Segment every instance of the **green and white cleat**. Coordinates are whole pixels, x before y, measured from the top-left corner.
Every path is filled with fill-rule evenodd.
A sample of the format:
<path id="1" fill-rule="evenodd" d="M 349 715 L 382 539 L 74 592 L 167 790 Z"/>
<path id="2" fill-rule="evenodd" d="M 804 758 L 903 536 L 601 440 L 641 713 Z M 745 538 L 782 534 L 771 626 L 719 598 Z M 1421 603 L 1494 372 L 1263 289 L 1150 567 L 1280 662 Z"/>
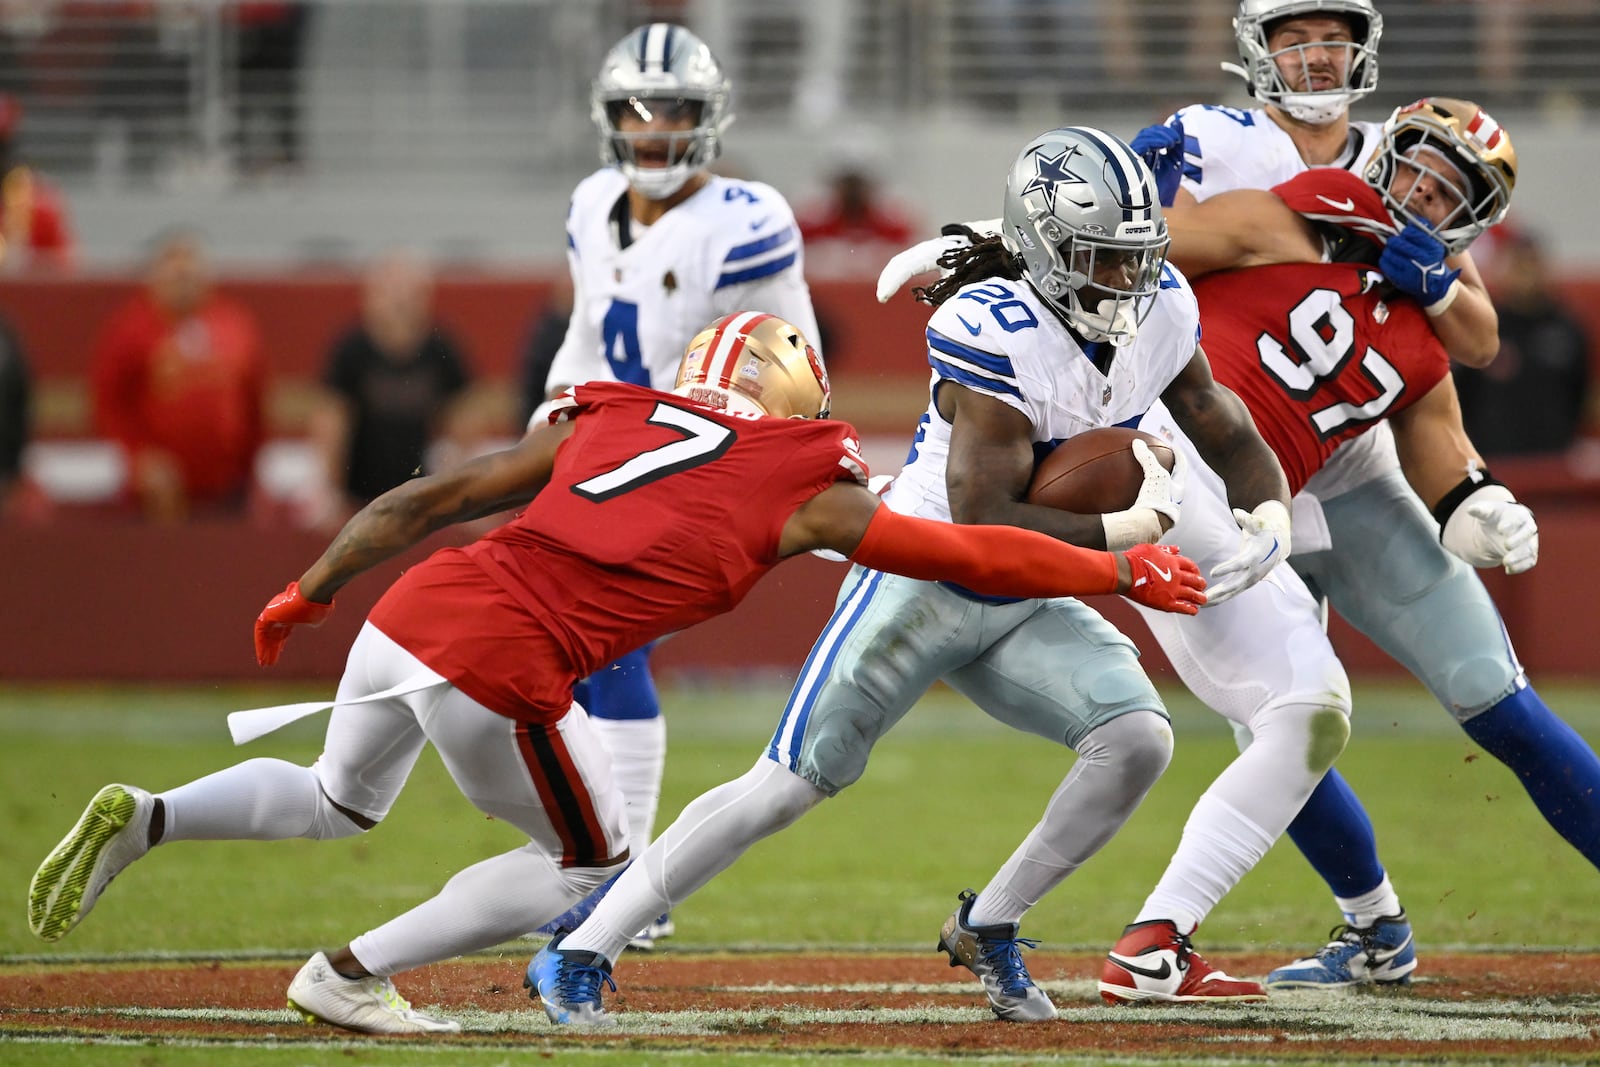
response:
<path id="1" fill-rule="evenodd" d="M 150 793 L 129 785 L 114 784 L 105 786 L 95 795 L 74 827 L 41 864 L 30 883 L 28 907 L 30 931 L 49 943 L 60 939 L 83 920 L 113 878 L 149 850 L 148 835 L 155 800 Z"/>

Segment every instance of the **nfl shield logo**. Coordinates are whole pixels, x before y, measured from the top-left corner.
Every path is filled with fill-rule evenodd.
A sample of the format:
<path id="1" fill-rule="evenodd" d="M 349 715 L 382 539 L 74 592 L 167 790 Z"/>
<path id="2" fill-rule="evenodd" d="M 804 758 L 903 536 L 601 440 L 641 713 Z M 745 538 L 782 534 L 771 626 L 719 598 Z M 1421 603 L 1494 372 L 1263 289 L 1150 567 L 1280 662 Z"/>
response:
<path id="1" fill-rule="evenodd" d="M 1103 407 L 1108 405 L 1112 397 L 1112 386 L 1108 383 L 1103 390 L 1101 401 Z"/>

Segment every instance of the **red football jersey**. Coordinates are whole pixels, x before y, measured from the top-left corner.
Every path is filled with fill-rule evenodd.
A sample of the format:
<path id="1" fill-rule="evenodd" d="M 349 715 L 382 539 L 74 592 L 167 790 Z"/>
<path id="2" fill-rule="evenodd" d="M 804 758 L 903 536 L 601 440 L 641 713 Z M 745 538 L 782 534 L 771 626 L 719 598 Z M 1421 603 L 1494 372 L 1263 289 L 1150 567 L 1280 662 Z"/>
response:
<path id="1" fill-rule="evenodd" d="M 1382 275 L 1358 264 L 1295 263 L 1213 273 L 1194 282 L 1204 333 L 1203 345 L 1216 379 L 1238 394 L 1251 412 L 1259 432 L 1277 455 L 1294 493 L 1321 467 L 1337 445 L 1421 398 L 1448 373 L 1449 359 L 1420 308 L 1407 296 L 1380 289 Z"/>
<path id="2" fill-rule="evenodd" d="M 626 384 L 596 382 L 575 389 L 575 433 L 559 448 L 551 481 L 520 515 L 464 549 L 443 549 L 396 581 L 368 616 L 374 625 L 478 702 L 512 718 L 549 723 L 566 712 L 576 680 L 655 638 L 731 610 L 778 560 L 781 528 L 799 506 L 837 480 L 868 478 L 854 427 L 842 422 L 745 417 L 706 408 L 673 395 Z"/>

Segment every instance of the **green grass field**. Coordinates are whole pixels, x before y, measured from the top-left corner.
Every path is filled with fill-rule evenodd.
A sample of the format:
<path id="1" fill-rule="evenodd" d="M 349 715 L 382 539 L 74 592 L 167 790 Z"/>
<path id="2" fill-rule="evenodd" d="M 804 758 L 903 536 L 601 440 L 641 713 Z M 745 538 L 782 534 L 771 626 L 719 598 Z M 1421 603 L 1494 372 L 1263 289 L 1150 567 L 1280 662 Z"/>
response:
<path id="1" fill-rule="evenodd" d="M 102 783 L 119 780 L 161 790 L 251 756 L 311 761 L 318 749 L 324 716 L 238 749 L 229 744 L 223 715 L 236 708 L 321 695 L 303 690 L 219 688 L 10 687 L 0 691 L 8 830 L 0 839 L 0 867 L 12 905 L 0 909 L 0 957 L 110 956 L 208 952 L 289 955 L 338 944 L 431 894 L 455 869 L 518 843 L 514 832 L 481 816 L 456 792 L 430 749 L 388 821 L 363 838 L 336 842 L 184 843 L 159 850 L 121 877 L 85 925 L 54 946 L 37 942 L 26 929 L 23 897 L 33 869 Z M 1072 759 L 1070 752 L 1002 729 L 951 693 L 934 693 L 881 745 L 863 782 L 755 850 L 678 910 L 678 944 L 687 947 L 928 948 L 961 888 L 981 886 L 1029 828 Z M 1424 946 L 1600 947 L 1600 915 L 1592 908 L 1597 873 L 1546 826 L 1509 772 L 1476 748 L 1418 686 L 1358 687 L 1354 739 L 1339 765 L 1366 801 L 1378 827 L 1381 850 Z M 1054 948 L 1107 946 L 1136 911 L 1165 864 L 1191 803 L 1234 751 L 1221 721 L 1180 692 L 1168 692 L 1179 741 L 1172 766 L 1121 836 L 1031 913 L 1023 930 Z M 679 689 L 665 695 L 671 734 L 662 824 L 699 791 L 743 772 L 758 756 L 782 704 L 782 688 Z M 1308 949 L 1339 919 L 1320 883 L 1286 840 L 1221 905 L 1200 932 L 1201 948 Z M 1574 687 L 1547 689 L 1546 698 L 1588 737 L 1600 737 L 1600 691 Z"/>

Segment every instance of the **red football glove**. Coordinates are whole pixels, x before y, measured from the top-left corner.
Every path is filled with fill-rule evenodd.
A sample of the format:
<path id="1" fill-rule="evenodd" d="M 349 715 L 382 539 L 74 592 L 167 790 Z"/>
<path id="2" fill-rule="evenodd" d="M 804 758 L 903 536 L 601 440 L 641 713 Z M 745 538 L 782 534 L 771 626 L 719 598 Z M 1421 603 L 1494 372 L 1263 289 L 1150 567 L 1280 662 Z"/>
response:
<path id="1" fill-rule="evenodd" d="M 1167 545 L 1139 544 L 1123 552 L 1130 565 L 1132 576 L 1131 588 L 1122 595 L 1138 603 L 1154 609 L 1194 616 L 1207 599 L 1204 591 L 1206 584 L 1195 562 L 1180 554 L 1178 547 Z"/>
<path id="2" fill-rule="evenodd" d="M 284 644 L 295 625 L 317 626 L 333 612 L 333 603 L 317 603 L 303 597 L 296 582 L 291 582 L 283 592 L 274 597 L 258 615 L 254 629 L 254 642 L 257 661 L 262 666 L 271 666 L 278 661 Z"/>

